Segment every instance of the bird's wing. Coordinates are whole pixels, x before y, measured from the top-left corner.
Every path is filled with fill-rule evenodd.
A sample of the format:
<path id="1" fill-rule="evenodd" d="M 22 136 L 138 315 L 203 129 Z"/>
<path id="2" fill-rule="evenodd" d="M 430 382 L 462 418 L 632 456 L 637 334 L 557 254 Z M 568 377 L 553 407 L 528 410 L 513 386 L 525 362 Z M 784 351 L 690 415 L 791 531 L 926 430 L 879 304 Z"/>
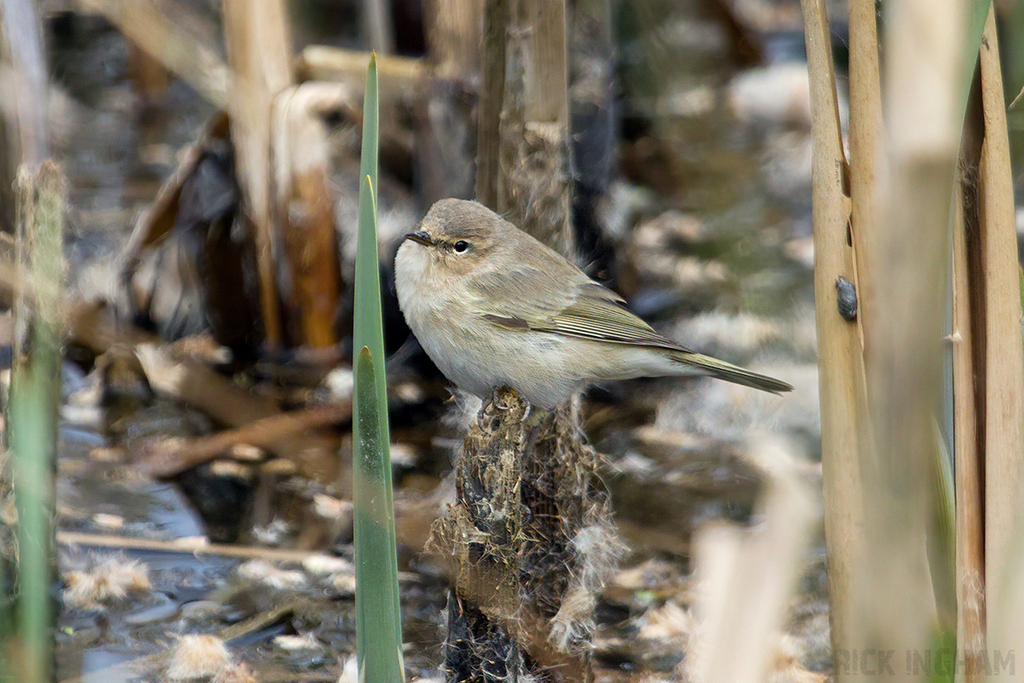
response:
<path id="1" fill-rule="evenodd" d="M 521 264 L 510 269 L 477 274 L 472 278 L 469 290 L 471 304 L 482 318 L 495 325 L 512 332 L 534 331 L 606 342 L 668 349 L 672 360 L 718 378 L 775 393 L 793 390 L 789 384 L 689 350 L 658 334 L 646 323 L 627 309 L 624 300 L 612 291 L 591 280 L 583 273 L 553 252 L 540 251 L 527 261 L 532 265 Z"/>
<path id="2" fill-rule="evenodd" d="M 580 271 L 566 263 L 553 263 L 550 268 L 522 265 L 507 270 L 482 274 L 475 278 L 471 287 L 476 295 L 475 306 L 483 318 L 494 324 L 513 331 L 538 331 L 573 337 L 633 345 L 652 346 L 682 351 L 687 349 L 658 334 L 645 322 L 626 308 L 624 300 L 616 293 L 591 280 Z"/>

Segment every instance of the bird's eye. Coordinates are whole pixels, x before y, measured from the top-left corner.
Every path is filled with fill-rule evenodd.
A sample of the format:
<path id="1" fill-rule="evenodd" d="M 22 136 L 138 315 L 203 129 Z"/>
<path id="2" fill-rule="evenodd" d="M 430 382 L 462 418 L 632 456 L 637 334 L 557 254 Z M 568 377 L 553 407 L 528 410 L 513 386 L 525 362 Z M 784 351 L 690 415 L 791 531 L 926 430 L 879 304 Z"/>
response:
<path id="1" fill-rule="evenodd" d="M 469 248 L 469 243 L 464 240 L 458 240 L 453 246 L 455 253 L 465 253 Z"/>

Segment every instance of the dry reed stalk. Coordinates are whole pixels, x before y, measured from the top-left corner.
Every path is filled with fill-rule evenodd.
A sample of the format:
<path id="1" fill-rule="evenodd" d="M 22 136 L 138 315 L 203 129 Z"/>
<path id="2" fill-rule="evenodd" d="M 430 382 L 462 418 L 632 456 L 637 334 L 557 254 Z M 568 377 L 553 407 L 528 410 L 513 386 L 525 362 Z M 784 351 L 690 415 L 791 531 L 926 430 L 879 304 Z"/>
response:
<path id="1" fill-rule="evenodd" d="M 1002 594 L 1004 575 L 1019 547 L 1015 545 L 1021 497 L 1024 493 L 1022 461 L 1024 438 L 1024 369 L 1022 365 L 1021 312 L 1013 188 L 1003 89 L 994 14 L 990 9 L 981 44 L 980 65 L 982 103 L 985 119 L 985 133 L 979 172 L 979 220 L 985 308 L 985 352 L 987 360 L 984 370 L 985 407 L 985 539 L 986 603 L 993 607 L 1005 604 Z"/>
<path id="2" fill-rule="evenodd" d="M 570 214 L 568 68 L 565 0 L 489 0 L 485 3 L 477 155 L 477 200 L 507 216 L 509 220 L 558 251 L 572 258 L 575 243 Z"/>
<path id="3" fill-rule="evenodd" d="M 983 278 L 980 284 L 984 289 L 985 362 L 983 385 L 985 406 L 984 425 L 985 451 L 985 623 L 988 631 L 985 653 L 990 663 L 1021 649 L 1020 612 L 1014 610 L 1021 605 L 1021 532 L 1024 516 L 1020 512 L 1020 498 L 1023 492 L 1021 463 L 1024 421 L 1022 391 L 1021 306 L 1009 140 L 993 12 L 989 12 L 980 52 L 981 93 L 985 132 L 979 171 L 979 238 Z"/>
<path id="4" fill-rule="evenodd" d="M 876 171 L 876 190 L 881 216 L 877 230 L 865 236 L 863 257 L 872 276 L 871 288 L 877 305 L 866 308 L 863 321 L 869 353 L 864 357 L 873 436 L 864 473 L 867 548 L 863 560 L 872 570 L 871 582 L 860 585 L 867 645 L 895 651 L 900 658 L 924 653 L 937 621 L 926 550 L 929 512 L 934 507 L 930 485 L 940 449 L 935 427 L 940 411 L 942 352 L 946 304 L 950 203 L 960 135 L 959 76 L 964 17 L 957 0 L 911 0 L 887 6 L 885 49 L 888 58 L 884 84 L 888 163 L 884 174 Z M 883 672 L 893 678 L 908 672 Z"/>
<path id="5" fill-rule="evenodd" d="M 571 220 L 567 32 L 566 0 L 511 0 L 511 21 L 507 46 L 506 65 L 508 72 L 499 128 L 498 213 L 507 214 L 508 220 L 571 259 L 575 250 L 575 236 Z"/>
<path id="6" fill-rule="evenodd" d="M 295 319 L 290 327 L 302 344 L 314 348 L 332 347 L 338 341 L 335 326 L 339 298 L 343 285 L 341 281 L 334 204 L 330 188 L 329 131 L 324 119 L 328 113 L 340 113 L 352 121 L 362 116 L 352 105 L 354 98 L 348 87 L 337 83 L 307 82 L 283 91 L 273 101 L 272 135 L 273 165 L 275 175 L 275 205 L 279 207 L 283 240 L 291 280 L 289 310 Z"/>
<path id="7" fill-rule="evenodd" d="M 882 158 L 882 111 L 876 5 L 874 0 L 850 0 L 849 7 L 850 55 L 849 98 L 849 128 L 851 220 L 851 233 L 855 269 L 853 275 L 862 314 L 877 301 L 872 290 L 872 279 L 863 258 L 857 257 L 865 252 L 864 239 L 876 229 L 878 219 L 875 192 L 876 177 Z M 863 326 L 859 323 L 862 346 L 864 342 Z"/>
<path id="8" fill-rule="evenodd" d="M 298 71 L 302 80 L 338 82 L 361 90 L 365 83 L 366 65 L 370 58 L 369 53 L 326 46 L 312 45 L 303 49 L 298 60 Z M 380 102 L 383 110 L 404 102 L 412 102 L 415 98 L 416 87 L 424 75 L 426 67 L 422 59 L 388 55 L 377 55 L 377 62 L 380 79 Z"/>
<path id="9" fill-rule="evenodd" d="M 985 592 L 984 574 L 982 470 L 981 453 L 977 430 L 977 405 L 974 380 L 973 335 L 968 259 L 962 195 L 957 194 L 953 230 L 952 333 L 951 337 L 953 374 L 956 531 L 957 654 L 959 658 L 980 656 L 985 644 L 984 612 Z M 965 671 L 965 683 L 979 680 L 978 672 Z"/>
<path id="10" fill-rule="evenodd" d="M 351 419 L 351 401 L 339 404 L 308 408 L 262 418 L 243 426 L 196 438 L 147 439 L 133 448 L 132 462 L 135 469 L 151 476 L 164 478 L 176 476 L 187 470 L 214 459 L 228 452 L 233 446 L 242 445 L 268 447 L 301 432 L 312 430 Z"/>
<path id="11" fill-rule="evenodd" d="M 159 5 L 148 2 L 125 2 L 121 0 L 76 0 L 82 8 L 101 14 L 114 25 L 136 46 L 190 85 L 200 94 L 218 107 L 223 108 L 228 106 L 228 69 L 217 55 L 216 46 L 204 44 L 199 36 L 185 33 L 182 29 L 182 22 L 171 21 Z M 173 8 L 175 12 L 188 11 L 180 3 Z"/>
<path id="12" fill-rule="evenodd" d="M 499 127 L 505 92 L 508 28 L 511 17 L 511 0 L 484 0 L 483 23 L 483 34 L 481 44 L 481 82 L 479 90 L 477 149 L 476 200 L 496 210 L 499 205 L 499 156 L 500 144 Z"/>
<path id="13" fill-rule="evenodd" d="M 330 556 L 315 551 L 238 545 L 226 545 L 210 543 L 207 537 L 187 537 L 168 540 L 145 539 L 123 536 L 63 531 L 57 533 L 56 540 L 59 545 L 92 548 L 108 548 L 126 551 L 130 550 L 188 554 L 198 557 L 208 555 L 244 559 L 260 559 L 268 561 L 297 563 Z"/>
<path id="14" fill-rule="evenodd" d="M 823 481 L 825 501 L 826 548 L 829 559 L 830 617 L 833 652 L 851 651 L 860 647 L 859 634 L 855 627 L 857 572 L 863 566 L 861 542 L 865 505 L 861 472 L 861 462 L 864 415 L 864 379 L 861 341 L 858 326 L 842 318 L 837 308 L 835 285 L 838 277 L 855 278 L 854 259 L 846 237 L 850 207 L 844 192 L 844 168 L 846 163 L 843 151 L 829 30 L 823 0 L 803 0 L 811 94 L 814 151 L 812 183 L 815 262 L 815 294 L 821 411 Z M 836 671 L 837 680 L 844 681 L 844 672 Z"/>
<path id="15" fill-rule="evenodd" d="M 729 681 L 733 683 L 759 683 L 769 679 L 778 649 L 779 639 L 791 596 L 805 565 L 804 558 L 811 531 L 817 521 L 816 502 L 807 482 L 801 479 L 798 463 L 786 444 L 763 438 L 751 452 L 755 462 L 766 474 L 764 488 L 758 503 L 757 515 L 764 520 L 756 529 L 743 530 L 720 524 L 713 525 L 698 536 L 695 555 L 703 589 L 699 602 L 701 625 L 698 640 L 688 654 L 688 669 L 694 682 Z"/>
<path id="16" fill-rule="evenodd" d="M 428 21 L 427 36 L 431 59 L 435 66 L 435 75 L 446 78 L 464 78 L 478 72 L 480 65 L 481 35 L 483 16 L 483 0 L 432 0 L 426 4 Z"/>
<path id="17" fill-rule="evenodd" d="M 1017 537 L 1019 520 L 1016 508 L 1021 489 L 1022 370 L 1019 291 L 1009 150 L 994 22 L 990 11 L 981 43 L 979 68 L 969 97 L 961 149 L 960 194 L 964 214 L 954 233 L 954 372 L 956 428 L 958 621 L 958 656 L 966 682 L 976 681 L 991 673 L 996 659 L 1013 645 L 1012 636 L 999 628 L 1016 586 L 1005 583 L 1009 568 L 1020 562 L 1012 549 Z"/>
<path id="18" fill-rule="evenodd" d="M 127 45 L 128 57 L 128 71 L 133 84 L 135 93 L 144 108 L 158 105 L 166 96 L 171 80 L 171 75 L 164 65 L 135 43 L 129 40 Z"/>
<path id="19" fill-rule="evenodd" d="M 150 384 L 155 390 L 197 407 L 219 423 L 238 428 L 260 420 L 276 417 L 287 420 L 273 401 L 253 395 L 218 373 L 202 364 L 187 360 L 174 358 L 165 348 L 153 341 L 136 344 L 135 352 Z M 326 483 L 336 482 L 339 461 L 336 455 L 337 444 L 334 439 L 312 431 L 283 435 L 264 445 L 281 457 L 294 461 L 302 475 Z"/>
<path id="20" fill-rule="evenodd" d="M 223 9 L 228 61 L 231 68 L 230 102 L 231 134 L 236 154 L 236 167 L 248 217 L 254 223 L 261 306 L 267 344 L 272 349 L 280 348 L 284 342 L 276 275 L 276 234 L 274 223 L 276 219 L 270 185 L 273 177 L 271 154 L 271 109 L 273 98 L 293 83 L 290 39 L 287 28 L 287 17 L 282 0 L 268 0 L 254 4 L 246 0 L 224 0 Z"/>

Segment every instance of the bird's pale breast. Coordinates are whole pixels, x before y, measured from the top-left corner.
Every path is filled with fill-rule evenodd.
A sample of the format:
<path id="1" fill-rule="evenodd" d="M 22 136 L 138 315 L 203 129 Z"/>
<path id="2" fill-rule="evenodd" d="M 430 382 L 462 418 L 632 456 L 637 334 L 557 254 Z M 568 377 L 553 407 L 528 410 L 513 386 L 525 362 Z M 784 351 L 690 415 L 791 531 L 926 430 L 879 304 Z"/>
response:
<path id="1" fill-rule="evenodd" d="M 513 331 L 496 326 L 483 318 L 479 303 L 457 279 L 437 275 L 428 252 L 418 245 L 406 241 L 400 248 L 396 260 L 396 288 L 401 309 L 411 329 L 426 352 L 442 372 L 461 389 L 484 398 L 497 386 L 510 386 L 534 405 L 551 408 L 567 398 L 582 385 L 613 370 L 621 361 L 616 345 L 592 343 L 543 332 Z"/>

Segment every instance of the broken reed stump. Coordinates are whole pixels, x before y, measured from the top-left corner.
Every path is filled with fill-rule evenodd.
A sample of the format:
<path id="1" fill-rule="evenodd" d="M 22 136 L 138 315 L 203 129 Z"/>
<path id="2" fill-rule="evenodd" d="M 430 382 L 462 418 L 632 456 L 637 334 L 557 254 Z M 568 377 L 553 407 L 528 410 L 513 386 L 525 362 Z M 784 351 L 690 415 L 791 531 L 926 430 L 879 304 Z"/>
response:
<path id="1" fill-rule="evenodd" d="M 286 310 L 287 329 L 296 340 L 313 348 L 331 348 L 337 341 L 335 322 L 339 298 L 344 287 L 340 274 L 337 230 L 334 213 L 335 205 L 330 188 L 329 129 L 326 119 L 332 114 L 355 120 L 360 115 L 350 104 L 355 98 L 346 86 L 335 83 L 307 82 L 285 90 L 274 99 L 271 132 L 275 179 L 276 205 L 280 211 L 282 241 L 291 279 Z"/>
<path id="2" fill-rule="evenodd" d="M 435 524 L 428 546 L 448 560 L 453 581 L 447 609 L 448 637 L 445 647 L 446 681 L 513 681 L 528 675 L 539 681 L 591 681 L 590 644 L 596 595 L 625 549 L 612 524 L 609 497 L 596 476 L 598 454 L 583 442 L 575 413 L 570 407 L 548 412 L 532 408 L 512 390 L 499 389 L 483 407 L 467 435 L 455 462 L 456 500 Z"/>
<path id="3" fill-rule="evenodd" d="M 291 45 L 284 1 L 270 0 L 258 4 L 235 0 L 227 0 L 222 4 L 228 61 L 233 75 L 229 95 L 232 139 L 234 143 L 238 177 L 248 216 L 254 225 L 260 298 L 267 347 L 276 351 L 285 346 L 285 331 L 282 325 L 278 285 L 278 236 L 275 223 L 281 216 L 275 205 L 272 184 L 274 177 L 271 155 L 272 103 L 277 94 L 294 84 L 291 56 Z"/>
<path id="4" fill-rule="evenodd" d="M 571 218 L 571 157 L 569 117 L 566 3 L 562 0 L 488 0 L 484 3 L 477 147 L 477 199 L 561 254 L 573 258 L 577 242 Z"/>

